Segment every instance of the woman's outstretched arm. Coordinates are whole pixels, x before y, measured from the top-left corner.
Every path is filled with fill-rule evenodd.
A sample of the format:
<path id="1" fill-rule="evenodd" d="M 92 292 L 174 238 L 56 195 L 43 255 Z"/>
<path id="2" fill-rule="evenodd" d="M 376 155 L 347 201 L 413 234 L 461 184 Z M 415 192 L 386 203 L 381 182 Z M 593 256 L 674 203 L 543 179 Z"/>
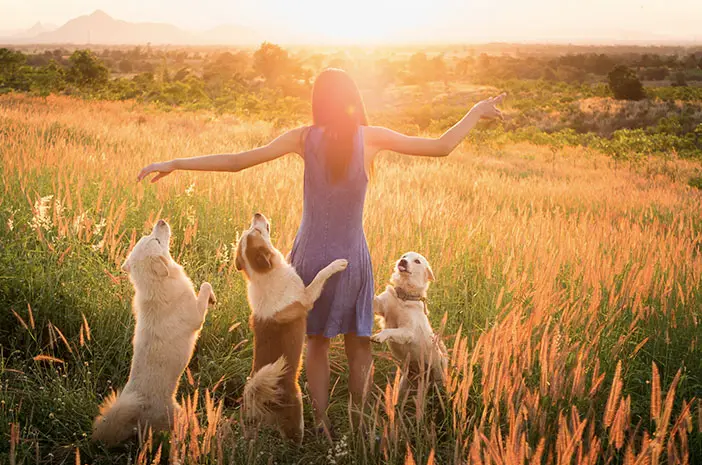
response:
<path id="1" fill-rule="evenodd" d="M 365 129 L 366 144 L 377 152 L 383 150 L 389 150 L 408 155 L 440 157 L 449 155 L 469 133 L 481 119 L 502 118 L 502 113 L 495 107 L 502 102 L 506 94 L 501 95 L 479 102 L 457 123 L 438 138 L 429 138 L 408 136 L 383 127 L 369 127 Z"/>
<path id="2" fill-rule="evenodd" d="M 273 160 L 289 153 L 302 153 L 301 140 L 302 132 L 306 128 L 302 127 L 288 131 L 275 139 L 267 145 L 251 150 L 234 154 L 226 154 L 208 155 L 190 158 L 182 158 L 151 164 L 142 169 L 138 175 L 137 180 L 141 181 L 151 173 L 158 173 L 150 181 L 155 182 L 176 170 L 217 171 L 237 172 L 253 166 Z"/>

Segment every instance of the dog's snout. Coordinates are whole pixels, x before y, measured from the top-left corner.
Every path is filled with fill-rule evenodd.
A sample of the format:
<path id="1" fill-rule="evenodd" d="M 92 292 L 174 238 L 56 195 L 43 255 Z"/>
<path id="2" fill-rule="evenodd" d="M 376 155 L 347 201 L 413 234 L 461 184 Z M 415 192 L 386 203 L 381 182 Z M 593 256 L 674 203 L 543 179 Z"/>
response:
<path id="1" fill-rule="evenodd" d="M 160 228 L 161 227 L 165 226 L 166 224 L 165 220 L 161 219 L 157 222 L 157 224 Z"/>
<path id="2" fill-rule="evenodd" d="M 406 259 L 405 260 L 404 258 L 400 260 L 399 263 L 400 266 L 406 267 L 408 263 Z"/>
<path id="3" fill-rule="evenodd" d="M 263 218 L 263 216 L 260 212 L 256 212 L 254 215 L 254 219 L 257 219 L 258 220 Z"/>

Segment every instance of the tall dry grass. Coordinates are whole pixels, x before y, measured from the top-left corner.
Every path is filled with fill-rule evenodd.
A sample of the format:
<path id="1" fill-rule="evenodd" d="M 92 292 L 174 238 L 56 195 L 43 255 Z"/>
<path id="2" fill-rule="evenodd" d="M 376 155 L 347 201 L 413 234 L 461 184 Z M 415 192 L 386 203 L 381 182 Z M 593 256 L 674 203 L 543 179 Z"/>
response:
<path id="1" fill-rule="evenodd" d="M 702 364 L 699 321 L 702 311 L 702 223 L 699 192 L 676 180 L 700 167 L 695 162 L 651 160 L 633 170 L 614 169 L 608 158 L 581 148 L 564 150 L 555 163 L 550 148 L 523 144 L 499 149 L 463 146 L 448 159 L 432 160 L 385 155 L 379 158 L 368 193 L 365 223 L 378 289 L 382 288 L 395 258 L 407 250 L 418 250 L 430 259 L 438 279 L 430 294 L 433 326 L 442 328 L 451 353 L 447 390 L 439 391 L 421 381 L 416 395 L 400 396 L 398 377 L 386 353 L 378 351 L 374 386 L 362 413 L 363 428 L 351 428 L 342 357 L 335 355 L 332 415 L 342 434 L 333 447 L 311 439 L 302 450 L 292 450 L 267 435 L 248 442 L 242 439 L 237 400 L 251 357 L 243 285 L 233 265 L 234 242 L 255 210 L 272 217 L 275 243 L 284 251 L 290 248 L 301 214 L 302 160 L 290 156 L 240 174 L 175 173 L 154 186 L 134 183 L 137 171 L 148 162 L 207 153 L 236 152 L 266 142 L 279 131 L 270 125 L 206 113 L 162 112 L 128 103 L 84 102 L 58 97 L 39 99 L 11 95 L 0 98 L 1 197 L 3 286 L 1 396 L 0 416 L 8 425 L 8 460 L 28 462 L 39 456 L 89 457 L 95 464 L 128 459 L 138 463 L 363 463 L 588 464 L 603 463 L 692 464 L 702 456 Z M 221 303 L 210 315 L 181 391 L 187 414 L 167 440 L 144 432 L 135 447 L 116 455 L 89 445 L 86 438 L 99 398 L 125 381 L 129 357 L 129 288 L 118 267 L 135 240 L 159 217 L 169 218 L 175 232 L 174 254 L 196 281 L 211 280 Z M 55 407 L 57 397 L 77 403 L 62 410 Z"/>

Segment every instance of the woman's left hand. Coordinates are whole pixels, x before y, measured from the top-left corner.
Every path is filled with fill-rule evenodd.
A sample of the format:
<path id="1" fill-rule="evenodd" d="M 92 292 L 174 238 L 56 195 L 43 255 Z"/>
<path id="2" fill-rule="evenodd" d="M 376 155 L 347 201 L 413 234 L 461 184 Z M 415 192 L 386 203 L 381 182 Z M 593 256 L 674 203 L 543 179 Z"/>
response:
<path id="1" fill-rule="evenodd" d="M 473 111 L 477 111 L 481 118 L 488 119 L 493 119 L 497 118 L 502 119 L 504 118 L 502 113 L 496 106 L 502 103 L 507 94 L 503 93 L 499 95 L 479 102 L 473 107 Z"/>
<path id="2" fill-rule="evenodd" d="M 152 178 L 151 181 L 153 183 L 173 172 L 175 168 L 174 168 L 172 160 L 168 162 L 154 163 L 147 166 L 141 170 L 137 177 L 137 182 L 139 182 L 147 176 L 152 173 L 156 172 L 158 174 Z"/>

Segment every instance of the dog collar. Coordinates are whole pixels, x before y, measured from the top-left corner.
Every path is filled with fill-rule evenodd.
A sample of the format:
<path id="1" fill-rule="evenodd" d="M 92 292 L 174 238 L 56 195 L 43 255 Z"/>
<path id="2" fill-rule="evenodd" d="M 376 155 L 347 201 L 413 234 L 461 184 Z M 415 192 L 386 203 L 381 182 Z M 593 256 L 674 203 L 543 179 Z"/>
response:
<path id="1" fill-rule="evenodd" d="M 398 299 L 405 301 L 418 301 L 423 303 L 424 311 L 428 316 L 428 310 L 427 301 L 426 297 L 419 294 L 414 294 L 406 292 L 405 290 L 399 287 L 394 287 L 395 293 Z"/>
<path id="2" fill-rule="evenodd" d="M 409 301 L 422 301 L 422 302 L 426 301 L 426 298 L 419 294 L 412 294 L 399 287 L 394 287 L 395 292 L 397 296 L 400 300 Z"/>

